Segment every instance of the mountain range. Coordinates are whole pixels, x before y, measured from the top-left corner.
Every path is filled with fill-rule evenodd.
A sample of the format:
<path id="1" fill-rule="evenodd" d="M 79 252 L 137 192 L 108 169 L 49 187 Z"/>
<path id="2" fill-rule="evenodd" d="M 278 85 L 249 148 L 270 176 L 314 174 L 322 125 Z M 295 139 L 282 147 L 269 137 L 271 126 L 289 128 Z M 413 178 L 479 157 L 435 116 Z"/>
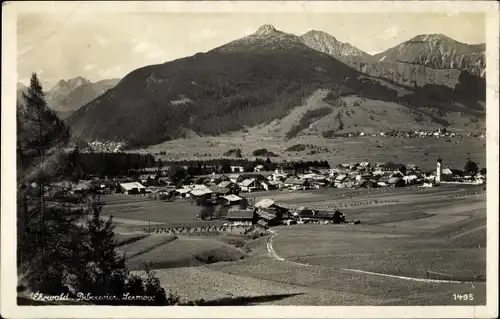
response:
<path id="1" fill-rule="evenodd" d="M 256 126 L 273 127 L 281 120 L 291 123 L 288 131 L 283 133 L 289 138 L 302 134 L 322 134 L 355 130 L 385 130 L 391 128 L 391 121 L 404 118 L 403 128 L 417 128 L 449 126 L 474 130 L 483 128 L 485 114 L 484 45 L 471 45 L 463 44 L 441 35 L 429 35 L 419 36 L 374 56 L 360 50 L 348 43 L 342 43 L 329 34 L 314 30 L 298 36 L 277 30 L 272 25 L 264 25 L 254 33 L 203 53 L 161 64 L 142 67 L 126 75 L 118 84 L 73 113 L 66 121 L 75 136 L 90 140 L 109 140 L 126 142 L 130 145 L 148 145 L 192 135 L 217 135 Z"/>
<path id="2" fill-rule="evenodd" d="M 60 118 L 66 118 L 79 108 L 85 105 L 101 95 L 108 90 L 114 87 L 119 81 L 119 79 L 109 79 L 98 81 L 94 83 L 80 76 L 67 80 L 60 80 L 52 89 L 45 91 L 45 95 L 48 107 L 54 110 Z M 26 91 L 27 87 L 21 83 L 17 83 L 17 98 L 20 103 L 22 103 L 22 93 Z"/>

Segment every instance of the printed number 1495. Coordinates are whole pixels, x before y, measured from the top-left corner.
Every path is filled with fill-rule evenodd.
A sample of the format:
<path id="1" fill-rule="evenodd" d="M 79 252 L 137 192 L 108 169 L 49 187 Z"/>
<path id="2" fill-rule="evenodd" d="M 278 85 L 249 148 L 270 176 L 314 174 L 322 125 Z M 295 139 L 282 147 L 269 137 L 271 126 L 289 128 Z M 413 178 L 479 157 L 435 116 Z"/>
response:
<path id="1" fill-rule="evenodd" d="M 474 300 L 474 295 L 472 294 L 453 294 L 453 299 L 456 301 L 470 301 Z"/>

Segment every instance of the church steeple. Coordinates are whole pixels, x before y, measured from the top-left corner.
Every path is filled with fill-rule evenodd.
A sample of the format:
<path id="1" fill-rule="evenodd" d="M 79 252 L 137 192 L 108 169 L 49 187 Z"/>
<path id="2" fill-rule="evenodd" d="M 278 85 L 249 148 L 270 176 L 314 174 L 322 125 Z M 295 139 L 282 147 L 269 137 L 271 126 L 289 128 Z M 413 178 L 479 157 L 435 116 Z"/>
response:
<path id="1" fill-rule="evenodd" d="M 436 168 L 435 184 L 439 184 L 441 180 L 442 170 L 442 160 L 440 156 L 437 161 Z"/>

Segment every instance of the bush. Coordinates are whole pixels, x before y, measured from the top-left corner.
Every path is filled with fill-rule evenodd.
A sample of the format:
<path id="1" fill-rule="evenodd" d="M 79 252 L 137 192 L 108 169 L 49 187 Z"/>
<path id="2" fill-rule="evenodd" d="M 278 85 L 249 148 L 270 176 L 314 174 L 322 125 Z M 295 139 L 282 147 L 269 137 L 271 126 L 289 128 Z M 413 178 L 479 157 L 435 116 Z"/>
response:
<path id="1" fill-rule="evenodd" d="M 258 149 L 253 151 L 252 154 L 253 156 L 262 157 L 277 157 L 278 155 L 264 148 L 265 149 Z"/>

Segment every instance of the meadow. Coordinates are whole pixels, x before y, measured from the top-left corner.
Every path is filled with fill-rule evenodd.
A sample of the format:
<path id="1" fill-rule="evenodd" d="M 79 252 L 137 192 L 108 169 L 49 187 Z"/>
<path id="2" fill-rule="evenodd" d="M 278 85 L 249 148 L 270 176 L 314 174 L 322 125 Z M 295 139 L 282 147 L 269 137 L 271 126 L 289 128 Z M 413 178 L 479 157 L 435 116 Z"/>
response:
<path id="1" fill-rule="evenodd" d="M 170 160 L 193 159 L 207 159 L 224 157 L 224 153 L 232 149 L 241 149 L 243 158 L 254 159 L 252 152 L 257 149 L 265 148 L 279 155 L 279 158 L 271 158 L 276 162 L 284 160 L 327 160 L 332 166 L 344 163 L 367 161 L 374 163 L 384 163 L 390 161 L 407 164 L 415 164 L 425 170 L 435 169 L 436 161 L 441 156 L 444 166 L 462 170 L 468 158 L 478 163 L 479 167 L 486 167 L 486 140 L 465 135 L 448 138 L 415 138 L 368 136 L 347 138 L 325 138 L 314 135 L 304 135 L 288 140 L 286 140 L 251 131 L 247 133 L 238 132 L 215 137 L 198 137 L 166 142 L 138 151 L 151 153 L 165 161 Z M 287 151 L 287 149 L 298 144 L 308 144 L 328 151 L 312 152 L 308 149 L 299 152 L 293 151 Z M 163 156 L 159 154 L 165 152 Z"/>
<path id="2" fill-rule="evenodd" d="M 483 186 L 444 185 L 428 189 L 395 189 L 383 192 L 331 189 L 313 191 L 256 193 L 251 195 L 257 200 L 264 197 L 272 198 L 281 203 L 325 206 L 343 204 L 342 212 L 346 214 L 348 220 L 359 219 L 360 225 L 303 225 L 281 226 L 273 228 L 274 234 L 252 239 L 240 233 L 213 233 L 209 235 L 176 235 L 156 234 L 140 237 L 137 223 L 147 224 L 149 219 L 165 225 L 175 225 L 179 217 L 185 225 L 203 222 L 195 219 L 197 206 L 188 202 L 161 202 L 130 196 L 111 195 L 104 211 L 136 222 L 118 226 L 122 232 L 136 232 L 137 240 L 122 247 L 127 252 L 129 268 L 139 273 L 144 262 L 151 262 L 164 287 L 180 295 L 183 301 L 202 299 L 218 304 L 327 305 L 452 305 L 481 304 L 485 302 L 486 260 L 486 203 Z M 474 301 L 453 301 L 453 293 L 474 293 Z M 137 212 L 119 210 L 126 201 L 136 206 Z"/>

